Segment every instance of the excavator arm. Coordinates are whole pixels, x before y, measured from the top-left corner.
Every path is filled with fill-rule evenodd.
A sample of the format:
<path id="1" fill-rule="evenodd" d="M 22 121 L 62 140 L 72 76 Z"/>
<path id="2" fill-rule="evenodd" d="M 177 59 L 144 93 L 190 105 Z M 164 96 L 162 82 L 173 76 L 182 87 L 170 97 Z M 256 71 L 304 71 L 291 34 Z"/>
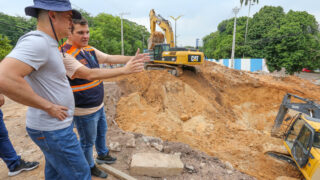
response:
<path id="1" fill-rule="evenodd" d="M 280 104 L 280 107 L 274 123 L 271 133 L 272 136 L 276 135 L 284 119 L 284 118 L 290 108 L 291 109 L 307 115 L 313 118 L 320 119 L 320 105 L 316 104 L 315 102 L 298 96 L 289 93 L 284 96 L 281 106 Z M 302 101 L 302 103 L 292 103 L 291 100 L 292 97 L 298 99 Z"/>
<path id="2" fill-rule="evenodd" d="M 149 14 L 150 22 L 150 30 L 151 32 L 149 40 L 150 40 L 148 49 L 152 49 L 154 47 L 155 43 L 163 43 L 163 37 L 161 38 L 160 32 L 158 32 L 157 33 L 156 28 L 157 23 L 158 25 L 165 33 L 165 37 L 166 41 L 170 46 L 171 47 L 175 47 L 174 40 L 174 38 L 172 28 L 169 21 L 165 19 L 160 15 L 157 15 L 154 10 L 155 9 L 152 9 Z"/>

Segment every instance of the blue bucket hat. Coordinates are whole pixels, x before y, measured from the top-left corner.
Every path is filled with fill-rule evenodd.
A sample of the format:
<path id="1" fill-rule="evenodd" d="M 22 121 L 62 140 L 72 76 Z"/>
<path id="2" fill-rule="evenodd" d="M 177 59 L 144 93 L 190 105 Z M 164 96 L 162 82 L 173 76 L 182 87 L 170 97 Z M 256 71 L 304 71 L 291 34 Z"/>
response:
<path id="1" fill-rule="evenodd" d="M 73 14 L 73 19 L 81 19 L 81 14 L 79 11 L 71 9 L 71 4 L 69 0 L 33 0 L 34 2 L 34 6 L 29 6 L 25 8 L 25 14 L 34 17 L 38 18 L 38 11 L 39 9 L 53 11 L 62 12 L 71 10 Z"/>

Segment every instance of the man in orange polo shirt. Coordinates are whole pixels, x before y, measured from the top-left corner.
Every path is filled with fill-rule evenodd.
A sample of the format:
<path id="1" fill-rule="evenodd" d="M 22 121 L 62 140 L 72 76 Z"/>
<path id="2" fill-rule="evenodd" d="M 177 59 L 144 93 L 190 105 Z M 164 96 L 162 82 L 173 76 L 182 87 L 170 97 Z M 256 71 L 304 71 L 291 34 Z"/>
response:
<path id="1" fill-rule="evenodd" d="M 100 80 L 120 75 L 134 73 L 143 71 L 144 66 L 144 62 L 150 60 L 148 54 L 139 54 L 139 48 L 135 56 L 108 55 L 88 45 L 89 37 L 89 31 L 88 22 L 84 19 L 80 20 L 74 20 L 71 32 L 66 43 L 62 47 L 65 53 L 64 62 L 71 87 L 72 87 L 75 99 L 75 110 L 74 119 L 80 138 L 81 146 L 91 169 L 91 175 L 99 177 L 106 178 L 107 174 L 96 167 L 93 158 L 93 145 L 95 145 L 98 156 L 95 162 L 110 164 L 114 163 L 117 159 L 109 155 L 109 150 L 106 146 L 106 139 L 107 125 L 103 102 L 104 94 L 103 82 Z M 115 64 L 127 64 L 123 67 L 110 69 L 99 69 L 99 64 L 106 64 L 104 63 Z"/>

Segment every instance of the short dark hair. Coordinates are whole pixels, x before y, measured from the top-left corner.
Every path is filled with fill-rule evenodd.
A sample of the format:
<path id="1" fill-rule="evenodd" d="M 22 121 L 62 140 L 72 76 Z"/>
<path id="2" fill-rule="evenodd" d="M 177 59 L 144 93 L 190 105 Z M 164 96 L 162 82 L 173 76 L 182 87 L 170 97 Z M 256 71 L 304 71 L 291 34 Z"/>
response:
<path id="1" fill-rule="evenodd" d="M 73 33 L 74 29 L 74 25 L 78 24 L 81 25 L 88 25 L 88 21 L 84 18 L 83 17 L 80 19 L 73 19 L 72 22 L 71 32 Z"/>

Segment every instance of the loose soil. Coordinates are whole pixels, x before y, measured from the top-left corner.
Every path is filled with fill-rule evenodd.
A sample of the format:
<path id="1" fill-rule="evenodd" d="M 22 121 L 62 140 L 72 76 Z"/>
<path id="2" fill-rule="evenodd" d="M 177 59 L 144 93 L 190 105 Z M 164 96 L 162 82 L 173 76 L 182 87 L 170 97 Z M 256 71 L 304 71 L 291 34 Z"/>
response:
<path id="1" fill-rule="evenodd" d="M 262 73 L 253 73 L 229 69 L 211 62 L 207 62 L 200 67 L 199 74 L 187 71 L 180 77 L 173 76 L 163 71 L 146 71 L 141 73 L 110 79 L 105 83 L 105 89 L 106 95 L 105 100 L 109 126 L 108 139 L 108 144 L 118 142 L 121 148 L 121 152 L 112 152 L 118 159 L 117 163 L 113 166 L 128 174 L 132 154 L 139 152 L 159 152 L 152 146 L 150 141 L 154 141 L 163 146 L 161 153 L 181 154 L 181 158 L 185 165 L 192 166 L 195 170 L 191 172 L 187 167 L 180 176 L 166 177 L 166 179 L 273 179 L 282 176 L 301 178 L 300 173 L 295 167 L 264 154 L 268 151 L 276 151 L 285 152 L 281 139 L 271 137 L 270 133 L 272 125 L 283 97 L 287 93 L 295 94 L 305 98 L 319 100 L 320 94 L 320 87 L 307 80 L 292 76 L 281 77 Z M 15 148 L 22 157 L 28 160 L 35 160 L 40 161 L 40 167 L 35 170 L 21 174 L 13 178 L 8 178 L 4 163 L 0 160 L 0 179 L 44 179 L 44 157 L 38 147 L 30 140 L 25 130 L 25 117 L 26 107 L 7 99 L 6 104 L 1 108 L 4 113 L 4 120 Z M 130 148 L 126 144 L 133 139 L 136 147 Z M 149 177 L 135 177 L 139 179 L 156 179 Z M 117 179 L 111 176 L 107 179 Z"/>
<path id="2" fill-rule="evenodd" d="M 260 179 L 274 179 L 280 176 L 294 177 L 298 178 L 302 176 L 296 168 L 284 162 L 272 158 L 263 153 L 270 151 L 286 152 L 280 139 L 271 137 L 270 132 L 279 107 L 285 94 L 290 93 L 298 95 L 305 98 L 316 99 L 320 97 L 320 87 L 307 80 L 304 80 L 294 76 L 280 77 L 269 75 L 233 70 L 207 61 L 201 68 L 201 72 L 196 75 L 191 72 L 186 72 L 180 77 L 172 76 L 163 71 L 144 72 L 136 75 L 118 78 L 117 82 L 122 90 L 123 96 L 118 103 L 116 121 L 122 130 L 139 133 L 160 138 L 168 141 L 181 142 L 226 162 L 230 162 L 235 169 Z"/>

